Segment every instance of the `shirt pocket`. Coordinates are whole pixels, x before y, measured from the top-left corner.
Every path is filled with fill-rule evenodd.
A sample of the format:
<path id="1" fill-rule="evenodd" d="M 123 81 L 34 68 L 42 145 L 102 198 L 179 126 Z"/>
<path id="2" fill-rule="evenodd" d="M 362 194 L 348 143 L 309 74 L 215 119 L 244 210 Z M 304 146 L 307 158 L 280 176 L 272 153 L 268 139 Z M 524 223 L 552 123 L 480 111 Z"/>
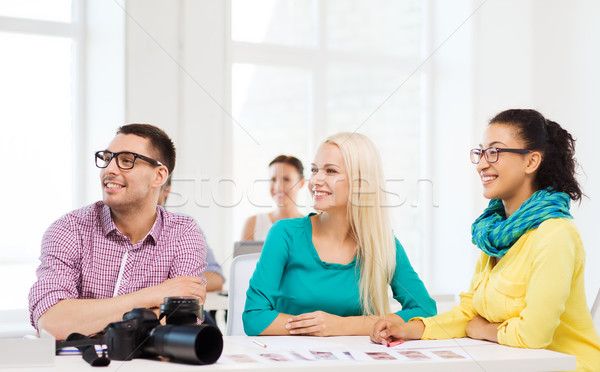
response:
<path id="1" fill-rule="evenodd" d="M 473 292 L 476 292 L 480 286 L 483 281 L 484 277 L 485 277 L 485 273 L 481 272 L 474 275 L 471 280 L 471 285 Z"/>
<path id="2" fill-rule="evenodd" d="M 524 299 L 526 291 L 526 282 L 509 280 L 504 277 L 500 274 L 494 281 L 494 288 L 499 297 L 497 302 L 500 306 L 504 305 L 504 314 L 507 319 L 519 316 L 521 312 L 525 307 L 525 301 Z M 501 309 L 496 309 L 500 312 Z"/>
<path id="3" fill-rule="evenodd" d="M 485 277 L 484 273 L 478 273 L 473 276 L 471 283 L 471 287 L 473 292 L 471 293 L 468 292 L 460 293 L 461 302 L 467 300 L 469 297 L 474 307 L 477 303 L 481 303 L 482 298 L 482 294 L 479 289 Z"/>

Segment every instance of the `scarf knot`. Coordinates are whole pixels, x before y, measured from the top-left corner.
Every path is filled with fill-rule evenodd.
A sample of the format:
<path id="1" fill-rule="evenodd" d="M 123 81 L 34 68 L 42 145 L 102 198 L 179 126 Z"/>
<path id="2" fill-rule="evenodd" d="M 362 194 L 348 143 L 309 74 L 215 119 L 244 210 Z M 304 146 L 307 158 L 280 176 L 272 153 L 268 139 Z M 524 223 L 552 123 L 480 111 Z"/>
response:
<path id="1" fill-rule="evenodd" d="M 553 218 L 572 218 L 569 210 L 570 206 L 570 198 L 566 193 L 556 192 L 550 187 L 544 190 L 538 190 L 517 210 L 510 217 L 506 218 L 505 210 L 501 199 L 492 199 L 480 217 L 478 217 L 472 225 L 472 242 L 485 253 L 494 257 L 503 257 L 514 243 L 529 230 L 537 228 L 545 220 Z"/>

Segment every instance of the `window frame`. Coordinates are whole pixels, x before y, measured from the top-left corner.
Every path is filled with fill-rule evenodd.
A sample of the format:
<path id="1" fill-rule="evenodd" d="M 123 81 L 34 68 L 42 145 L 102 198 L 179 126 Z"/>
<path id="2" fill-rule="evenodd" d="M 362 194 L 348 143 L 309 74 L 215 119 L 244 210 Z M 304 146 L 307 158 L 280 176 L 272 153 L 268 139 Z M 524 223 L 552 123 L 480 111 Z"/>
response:
<path id="1" fill-rule="evenodd" d="M 418 215 L 420 229 L 419 234 L 419 247 L 414 247 L 407 252 L 415 269 L 426 284 L 432 280 L 432 266 L 430 257 L 433 251 L 433 210 L 438 207 L 433 199 L 433 154 L 429 150 L 433 144 L 432 129 L 433 124 L 430 110 L 433 104 L 431 76 L 434 70 L 428 54 L 432 49 L 432 5 L 430 0 L 420 3 L 421 11 L 421 26 L 420 65 L 415 65 L 414 60 L 388 54 L 385 59 L 378 58 L 379 54 L 375 55 L 328 50 L 324 48 L 326 37 L 325 17 L 326 15 L 324 1 L 318 1 L 316 47 L 291 46 L 263 43 L 257 43 L 233 40 L 232 31 L 232 0 L 226 0 L 226 12 L 225 38 L 229 43 L 226 49 L 227 75 L 225 80 L 230 109 L 232 105 L 232 66 L 237 63 L 301 68 L 311 72 L 313 77 L 311 94 L 313 107 L 308 130 L 307 153 L 311 153 L 314 148 L 325 135 L 318 130 L 320 123 L 326 123 L 327 119 L 326 101 L 327 93 L 326 73 L 328 64 L 337 62 L 348 63 L 358 67 L 367 66 L 392 67 L 414 72 L 418 76 L 420 87 L 419 162 L 417 168 L 416 203 L 410 207 L 419 208 Z M 238 231 L 233 231 L 235 241 L 238 236 Z M 235 169 L 233 155 L 231 169 Z"/>
<path id="2" fill-rule="evenodd" d="M 67 150 L 75 156 L 69 156 L 70 162 L 66 164 L 72 173 L 72 188 L 71 204 L 67 207 L 71 210 L 73 205 L 78 205 L 82 203 L 84 186 L 80 180 L 85 173 L 84 165 L 86 160 L 76 154 L 84 153 L 85 135 L 85 97 L 84 93 L 86 89 L 85 82 L 86 27 L 86 0 L 72 0 L 72 18 L 70 23 L 34 19 L 0 16 L 0 32 L 24 35 L 32 35 L 67 38 L 72 40 L 71 67 L 71 121 L 72 139 L 71 148 Z M 20 258 L 5 260 L 0 259 L 0 267 L 6 268 L 11 266 L 28 265 L 35 265 L 35 260 L 28 256 Z M 18 314 L 10 316 L 14 319 L 16 315 L 22 318 L 21 313 L 28 310 L 13 303 L 5 310 L 0 310 L 0 314 Z"/>

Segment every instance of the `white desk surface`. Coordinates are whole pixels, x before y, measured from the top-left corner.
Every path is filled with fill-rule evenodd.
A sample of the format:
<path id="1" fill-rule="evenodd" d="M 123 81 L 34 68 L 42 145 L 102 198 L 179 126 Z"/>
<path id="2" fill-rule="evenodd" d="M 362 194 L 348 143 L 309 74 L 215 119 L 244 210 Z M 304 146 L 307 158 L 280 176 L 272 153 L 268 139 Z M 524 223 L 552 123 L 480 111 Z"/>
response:
<path id="1" fill-rule="evenodd" d="M 324 372 L 335 370 L 342 370 L 346 372 L 363 371 L 369 368 L 376 368 L 376 372 L 395 371 L 446 371 L 477 372 L 562 371 L 575 369 L 575 357 L 542 349 L 520 349 L 490 343 L 477 345 L 456 347 L 471 358 L 444 360 L 404 361 L 357 361 L 353 360 L 339 361 L 281 362 L 269 364 L 259 363 L 229 364 L 216 364 L 204 366 L 187 365 L 163 361 L 136 359 L 124 362 L 113 360 L 109 366 L 98 369 L 102 371 L 135 371 L 151 372 L 158 371 L 247 371 L 272 370 Z M 390 351 L 391 349 L 380 345 L 370 344 L 367 336 L 354 336 L 319 338 L 313 338 L 298 336 L 287 336 L 286 344 L 294 342 L 294 338 L 300 337 L 299 343 L 305 345 L 312 339 L 317 345 L 320 341 L 330 346 L 336 344 L 339 350 L 358 349 L 365 351 Z M 22 368 L 2 369 L 6 372 L 82 371 L 91 368 L 78 354 L 71 356 L 56 356 L 54 367 L 44 368 Z M 263 349 L 249 342 L 250 338 L 243 336 L 226 336 L 223 354 L 255 354 L 261 352 L 269 352 L 269 348 Z M 254 338 L 275 348 L 278 338 L 265 336 Z M 410 341 L 402 346 L 410 350 Z M 447 346 L 437 350 L 448 350 Z"/>

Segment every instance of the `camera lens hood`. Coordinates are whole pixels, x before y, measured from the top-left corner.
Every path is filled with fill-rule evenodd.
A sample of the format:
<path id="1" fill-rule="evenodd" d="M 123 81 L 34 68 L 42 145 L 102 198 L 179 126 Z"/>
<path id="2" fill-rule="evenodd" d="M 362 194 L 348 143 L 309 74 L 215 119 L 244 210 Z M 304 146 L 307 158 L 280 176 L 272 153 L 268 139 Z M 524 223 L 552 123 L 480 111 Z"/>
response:
<path id="1" fill-rule="evenodd" d="M 184 325 L 193 325 L 197 323 L 196 318 L 203 320 L 203 306 L 199 303 L 199 299 L 196 297 L 178 296 L 176 297 L 165 297 L 163 302 L 160 306 L 160 318 L 165 317 L 167 324 Z"/>

